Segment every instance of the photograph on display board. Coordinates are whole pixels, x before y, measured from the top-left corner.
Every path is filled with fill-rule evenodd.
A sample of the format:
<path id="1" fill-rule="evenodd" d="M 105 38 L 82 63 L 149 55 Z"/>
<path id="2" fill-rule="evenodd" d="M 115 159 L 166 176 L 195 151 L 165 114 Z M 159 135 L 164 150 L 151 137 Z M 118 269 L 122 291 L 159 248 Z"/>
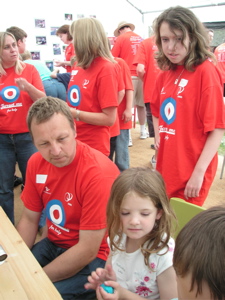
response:
<path id="1" fill-rule="evenodd" d="M 45 20 L 43 19 L 35 19 L 35 27 L 40 28 L 45 28 Z"/>
<path id="2" fill-rule="evenodd" d="M 47 67 L 48 67 L 51 72 L 52 72 L 54 68 L 53 61 L 46 61 L 45 63 Z"/>
<path id="3" fill-rule="evenodd" d="M 84 18 L 84 14 L 77 14 L 77 18 L 80 19 L 80 18 Z"/>
<path id="4" fill-rule="evenodd" d="M 53 54 L 56 55 L 61 55 L 61 49 L 60 44 L 53 44 Z"/>
<path id="5" fill-rule="evenodd" d="M 73 15 L 71 14 L 65 14 L 65 20 L 72 21 L 73 19 Z"/>
<path id="6" fill-rule="evenodd" d="M 96 15 L 91 15 L 88 17 L 92 18 L 96 18 Z"/>
<path id="7" fill-rule="evenodd" d="M 56 33 L 59 28 L 60 27 L 51 27 L 50 31 L 52 32 L 49 34 L 53 35 L 56 35 Z"/>
<path id="8" fill-rule="evenodd" d="M 31 51 L 32 60 L 40 60 L 40 52 L 38 51 Z"/>
<path id="9" fill-rule="evenodd" d="M 36 44 L 39 45 L 46 45 L 47 43 L 46 37 L 44 36 L 37 36 L 36 39 Z"/>

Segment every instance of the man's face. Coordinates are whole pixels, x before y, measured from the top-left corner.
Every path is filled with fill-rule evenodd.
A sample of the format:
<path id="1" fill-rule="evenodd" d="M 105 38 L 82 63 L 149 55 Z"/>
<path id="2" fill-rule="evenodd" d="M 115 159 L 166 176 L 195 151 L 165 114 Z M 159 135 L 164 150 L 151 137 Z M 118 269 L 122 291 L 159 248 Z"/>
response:
<path id="1" fill-rule="evenodd" d="M 178 299 L 181 300 L 213 300 L 213 298 L 211 296 L 210 291 L 208 285 L 204 282 L 203 281 L 202 288 L 202 294 L 198 294 L 196 298 L 197 286 L 195 285 L 192 291 L 190 291 L 191 283 L 191 274 L 187 274 L 189 275 L 183 276 L 185 277 L 177 276 L 178 295 Z"/>
<path id="2" fill-rule="evenodd" d="M 17 43 L 18 49 L 20 54 L 24 53 L 26 49 L 26 38 L 25 37 L 21 40 L 20 38 Z"/>
<path id="3" fill-rule="evenodd" d="M 75 130 L 72 130 L 69 122 L 65 116 L 59 113 L 57 114 L 55 113 L 50 119 L 43 123 L 37 124 L 35 118 L 31 121 L 31 130 L 33 137 L 34 143 L 40 153 L 44 159 L 55 166 L 60 168 L 69 165 L 73 160 L 75 156 L 76 152 L 76 143 L 75 139 L 76 135 Z"/>

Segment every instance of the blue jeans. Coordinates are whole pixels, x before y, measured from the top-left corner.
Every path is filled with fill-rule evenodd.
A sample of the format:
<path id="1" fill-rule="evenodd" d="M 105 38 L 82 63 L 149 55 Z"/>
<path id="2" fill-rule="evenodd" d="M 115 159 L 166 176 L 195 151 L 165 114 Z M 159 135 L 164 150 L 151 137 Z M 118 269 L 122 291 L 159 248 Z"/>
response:
<path id="1" fill-rule="evenodd" d="M 29 133 L 22 133 L 20 134 L 0 134 L 0 205 L 8 216 L 12 223 L 14 223 L 14 195 L 13 191 L 14 187 L 14 181 L 15 167 L 17 161 L 18 165 L 23 178 L 23 182 L 25 183 L 25 177 L 27 162 L 31 155 L 37 151 L 36 147 L 33 144 L 31 137 Z"/>
<path id="2" fill-rule="evenodd" d="M 55 97 L 60 99 L 66 101 L 66 89 L 63 83 L 58 81 L 58 79 L 55 79 L 51 78 L 53 79 L 48 79 L 43 81 L 43 83 L 46 95 L 49 96 Z"/>
<path id="3" fill-rule="evenodd" d="M 88 282 L 87 277 L 94 271 L 98 268 L 104 268 L 105 264 L 104 260 L 96 258 L 88 265 L 83 268 L 83 269 L 73 276 L 64 280 L 59 281 L 53 283 L 61 295 L 63 299 L 69 300 L 70 299 L 96 299 L 95 290 L 86 290 L 83 285 Z M 66 251 L 68 249 L 58 247 L 54 244 L 47 238 L 46 238 L 35 244 L 31 250 L 33 254 L 41 266 L 43 267 L 52 261 L 57 257 Z"/>
<path id="4" fill-rule="evenodd" d="M 129 168 L 129 152 L 128 148 L 129 140 L 129 129 L 123 129 L 121 130 L 120 131 L 120 135 L 118 135 L 116 140 L 115 155 L 115 163 L 121 172 Z"/>

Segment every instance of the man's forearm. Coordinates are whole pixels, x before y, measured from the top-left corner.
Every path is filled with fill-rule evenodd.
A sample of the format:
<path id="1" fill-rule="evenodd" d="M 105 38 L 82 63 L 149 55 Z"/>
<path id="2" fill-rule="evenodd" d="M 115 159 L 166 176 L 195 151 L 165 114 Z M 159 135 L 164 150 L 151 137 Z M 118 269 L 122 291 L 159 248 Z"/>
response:
<path id="1" fill-rule="evenodd" d="M 91 255 L 88 250 L 88 246 L 86 250 L 82 251 L 78 244 L 77 244 L 64 252 L 64 253 L 60 255 L 56 258 L 50 263 L 43 268 L 45 272 L 48 276 L 52 282 L 55 282 L 66 279 L 75 275 L 93 260 L 95 259 L 97 254 L 95 255 Z"/>
<path id="2" fill-rule="evenodd" d="M 28 247 L 29 248 L 31 249 L 35 242 L 35 241 L 37 234 L 38 228 L 36 225 L 26 221 L 27 220 L 21 219 L 17 226 L 17 230 Z"/>

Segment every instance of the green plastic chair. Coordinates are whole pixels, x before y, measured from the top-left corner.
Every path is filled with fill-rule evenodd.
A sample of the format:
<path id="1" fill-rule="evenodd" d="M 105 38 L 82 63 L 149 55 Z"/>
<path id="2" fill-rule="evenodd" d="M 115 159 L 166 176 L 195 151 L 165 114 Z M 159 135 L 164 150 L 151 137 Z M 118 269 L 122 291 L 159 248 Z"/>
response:
<path id="1" fill-rule="evenodd" d="M 185 224 L 189 222 L 194 216 L 205 210 L 205 208 L 193 204 L 185 201 L 183 199 L 177 198 L 176 199 L 175 197 L 170 199 L 170 203 L 174 211 L 177 218 L 177 224 L 175 221 L 173 224 L 175 228 L 175 232 L 174 232 L 173 236 L 175 239 L 182 228 L 183 228 Z"/>

